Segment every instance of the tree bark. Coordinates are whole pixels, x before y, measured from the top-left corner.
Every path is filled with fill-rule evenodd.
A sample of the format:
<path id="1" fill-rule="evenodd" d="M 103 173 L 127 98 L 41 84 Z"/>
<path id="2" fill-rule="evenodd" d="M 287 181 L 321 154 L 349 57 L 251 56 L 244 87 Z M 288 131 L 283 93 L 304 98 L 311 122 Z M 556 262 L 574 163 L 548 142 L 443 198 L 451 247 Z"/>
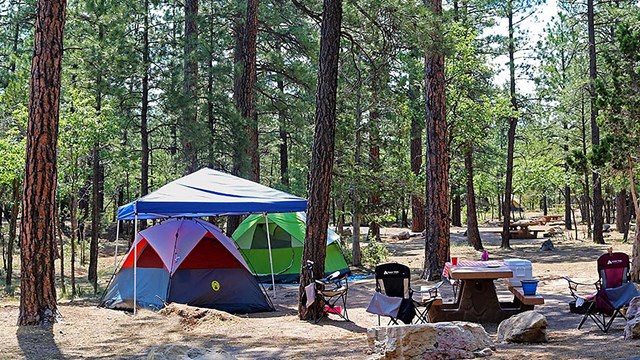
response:
<path id="1" fill-rule="evenodd" d="M 362 166 L 362 134 L 361 130 L 362 124 L 362 72 L 361 68 L 362 60 L 362 51 L 358 47 L 358 60 L 356 70 L 357 75 L 355 127 L 355 140 L 354 159 L 356 176 L 359 176 Z M 352 222 L 352 264 L 355 266 L 361 266 L 360 226 L 362 222 L 361 190 L 358 184 L 360 183 L 356 181 L 352 184 L 352 197 L 353 201 Z"/>
<path id="2" fill-rule="evenodd" d="M 57 146 L 63 41 L 66 7 L 66 0 L 39 0 L 36 12 L 33 57 L 32 61 L 26 147 L 26 161 L 23 192 L 23 215 L 21 223 L 21 287 L 19 325 L 51 325 L 56 321 L 57 307 L 55 285 L 54 251 L 55 241 L 55 198 L 57 175 Z"/>
<path id="3" fill-rule="evenodd" d="M 508 141 L 507 150 L 507 160 L 505 178 L 505 189 L 504 200 L 502 204 L 503 226 L 501 248 L 510 249 L 510 231 L 509 229 L 511 214 L 512 183 L 513 171 L 513 162 L 515 142 L 515 137 L 518 119 L 516 115 L 512 115 L 509 119 Z M 515 58 L 515 46 L 513 16 L 513 7 L 512 0 L 507 0 L 507 10 L 509 37 L 508 47 L 509 57 L 510 85 L 510 98 L 512 111 L 517 113 L 518 109 L 516 95 Z"/>
<path id="4" fill-rule="evenodd" d="M 457 185 L 452 185 L 452 190 L 453 196 L 451 208 L 452 210 L 451 218 L 451 222 L 453 226 L 462 227 L 461 218 L 462 207 L 461 198 L 459 193 L 459 189 Z"/>
<path id="5" fill-rule="evenodd" d="M 71 232 L 70 242 L 71 246 L 70 273 L 71 295 L 72 299 L 76 294 L 75 264 L 76 262 L 76 246 L 78 238 L 78 218 L 77 220 L 78 212 L 78 203 L 77 199 L 75 185 L 72 181 L 72 189 L 70 197 L 70 210 Z"/>
<path id="6" fill-rule="evenodd" d="M 618 232 L 622 233 L 626 233 L 626 218 L 627 198 L 626 189 L 621 189 L 616 196 L 616 228 Z"/>
<path id="7" fill-rule="evenodd" d="M 59 243 L 60 251 L 59 249 L 60 261 L 60 279 L 62 294 L 66 295 L 65 275 L 64 260 L 65 262 L 64 253 L 64 241 L 62 233 L 62 225 L 64 221 L 62 217 L 62 207 L 60 204 L 59 208 L 60 210 L 56 218 L 57 222 L 57 232 Z"/>
<path id="8" fill-rule="evenodd" d="M 424 129 L 424 125 L 416 115 L 411 118 L 410 160 L 411 170 L 416 177 L 419 177 L 422 166 L 422 133 Z M 412 219 L 411 228 L 411 232 L 421 232 L 425 230 L 425 206 L 423 197 L 420 194 L 412 193 L 411 198 Z M 410 97 L 414 98 L 415 96 Z"/>
<path id="9" fill-rule="evenodd" d="M 248 141 L 248 145 L 246 149 L 246 155 L 250 160 L 250 168 L 249 179 L 256 182 L 260 182 L 260 161 L 258 149 L 258 124 L 257 113 L 255 107 L 255 91 L 256 77 L 258 12 L 259 0 L 247 0 L 247 5 L 246 20 L 244 28 L 242 54 L 242 62 L 243 68 L 241 80 L 240 103 L 241 114 L 246 123 L 246 132 Z"/>
<path id="10" fill-rule="evenodd" d="M 597 147 L 600 143 L 599 127 L 597 123 L 598 110 L 596 105 L 597 97 L 595 86 L 597 76 L 596 53 L 595 32 L 594 9 L 594 0 L 587 0 L 587 13 L 588 29 L 589 51 L 589 70 L 590 84 L 589 88 L 590 92 L 591 110 L 590 122 L 591 124 L 591 137 L 592 147 Z M 603 201 L 600 174 L 596 171 L 592 171 L 593 193 L 593 242 L 600 244 L 604 244 L 603 231 Z"/>
<path id="11" fill-rule="evenodd" d="M 184 5 L 185 22 L 184 35 L 185 39 L 184 48 L 184 64 L 183 97 L 184 104 L 181 126 L 181 133 L 184 159 L 186 166 L 186 173 L 192 173 L 198 169 L 197 150 L 194 145 L 196 134 L 195 128 L 197 123 L 198 107 L 197 108 L 198 99 L 197 89 L 198 69 L 197 48 L 198 44 L 198 25 L 197 21 L 199 4 L 197 0 L 185 0 Z"/>
<path id="12" fill-rule="evenodd" d="M 444 74 L 444 54 L 441 48 L 443 44 L 442 23 L 435 24 L 431 33 L 432 42 L 425 51 L 425 88 L 426 118 L 426 159 L 425 163 L 426 185 L 426 205 L 425 216 L 426 220 L 425 257 L 422 278 L 435 281 L 441 277 L 444 264 L 449 258 L 450 227 L 449 210 L 449 171 L 448 132 L 446 118 L 446 84 Z M 425 6 L 441 21 L 443 16 L 441 0 L 425 0 Z"/>
<path id="13" fill-rule="evenodd" d="M 324 276 L 324 271 L 326 252 L 326 240 L 329 215 L 330 196 L 335 139 L 337 82 L 342 12 L 342 5 L 341 0 L 324 0 L 320 39 L 320 49 L 318 79 L 316 97 L 315 130 L 310 175 L 309 191 L 307 211 L 307 225 L 302 262 L 303 266 L 309 260 L 313 261 L 313 278 L 320 278 Z M 302 271 L 300 281 L 298 311 L 300 319 L 308 319 L 324 314 L 324 304 L 320 301 L 316 301 L 310 308 L 306 307 L 305 287 L 313 281 L 308 272 Z"/>
<path id="14" fill-rule="evenodd" d="M 13 262 L 14 244 L 16 243 L 17 231 L 17 227 L 20 205 L 20 197 L 21 193 L 20 188 L 21 184 L 18 178 L 13 180 L 12 189 L 12 204 L 9 225 L 9 238 L 7 246 L 7 270 L 5 282 L 6 286 L 12 286 L 13 268 Z"/>
<path id="15" fill-rule="evenodd" d="M 286 120 L 287 120 L 286 113 L 283 108 L 284 104 L 281 104 L 278 109 L 279 127 L 280 147 L 279 145 L 280 167 L 280 172 L 281 184 L 288 187 L 290 183 L 289 178 L 289 165 L 288 142 L 288 136 Z M 284 82 L 280 77 L 277 81 L 277 85 L 281 95 L 284 100 L 285 93 Z"/>
<path id="16" fill-rule="evenodd" d="M 141 175 L 140 192 L 141 196 L 147 195 L 149 191 L 149 133 L 148 129 L 149 81 L 150 53 L 149 42 L 149 0 L 144 0 L 144 14 L 143 37 L 143 64 L 142 89 L 141 108 L 140 125 L 141 147 Z"/>
<path id="17" fill-rule="evenodd" d="M 99 231 L 100 225 L 100 220 L 99 193 L 100 162 L 99 151 L 99 144 L 95 142 L 92 152 L 92 165 L 93 169 L 92 182 L 92 195 L 91 218 L 91 235 L 89 257 L 88 280 L 94 285 L 94 292 L 97 292 L 97 271 Z"/>
<path id="18" fill-rule="evenodd" d="M 633 159 L 631 155 L 628 155 L 630 187 L 631 197 L 632 197 L 633 205 L 636 216 L 635 238 L 634 240 L 632 254 L 632 261 L 630 275 L 632 281 L 636 282 L 640 281 L 640 228 L 639 230 L 638 225 L 637 217 L 640 212 L 640 208 L 638 202 L 637 195 L 635 187 L 635 182 L 634 169 L 635 167 Z"/>
<path id="19" fill-rule="evenodd" d="M 475 197 L 474 184 L 473 151 L 473 144 L 469 141 L 466 145 L 464 151 L 467 188 L 467 240 L 469 245 L 474 247 L 477 250 L 483 250 L 483 247 L 479 231 L 478 225 L 476 205 Z"/>

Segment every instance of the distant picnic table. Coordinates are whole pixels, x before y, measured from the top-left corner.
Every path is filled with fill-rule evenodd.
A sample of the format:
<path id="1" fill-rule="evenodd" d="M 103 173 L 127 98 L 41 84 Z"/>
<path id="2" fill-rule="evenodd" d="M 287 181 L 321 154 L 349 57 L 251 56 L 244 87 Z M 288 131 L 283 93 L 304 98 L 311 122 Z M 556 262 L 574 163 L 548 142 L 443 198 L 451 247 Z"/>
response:
<path id="1" fill-rule="evenodd" d="M 563 216 L 561 215 L 541 215 L 540 218 L 541 225 L 545 225 L 547 223 L 552 222 L 561 221 Z"/>
<path id="2" fill-rule="evenodd" d="M 510 237 L 514 239 L 533 239 L 537 238 L 537 234 L 543 230 L 534 229 L 529 229 L 529 226 L 539 225 L 539 221 L 533 220 L 520 220 L 510 223 L 509 227 L 510 231 Z"/>

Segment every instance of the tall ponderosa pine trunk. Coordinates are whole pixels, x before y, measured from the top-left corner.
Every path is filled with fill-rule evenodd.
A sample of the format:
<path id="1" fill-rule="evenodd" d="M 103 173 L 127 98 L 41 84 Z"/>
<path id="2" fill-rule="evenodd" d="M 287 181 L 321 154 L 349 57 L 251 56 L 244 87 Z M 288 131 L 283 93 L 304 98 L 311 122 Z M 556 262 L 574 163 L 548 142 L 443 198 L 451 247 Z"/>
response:
<path id="1" fill-rule="evenodd" d="M 288 142 L 287 121 L 286 112 L 284 108 L 284 104 L 280 104 L 278 108 L 279 130 L 279 137 L 281 142 L 279 147 L 280 167 L 280 172 L 281 184 L 287 187 L 289 186 L 289 165 Z M 277 86 L 282 97 L 284 100 L 285 94 L 285 89 L 284 82 L 280 76 L 277 81 Z"/>
<path id="2" fill-rule="evenodd" d="M 449 213 L 449 171 L 448 134 L 446 118 L 446 84 L 444 74 L 444 54 L 441 48 L 443 44 L 442 23 L 435 24 L 430 37 L 432 42 L 425 51 L 425 89 L 426 111 L 426 164 L 425 168 L 426 180 L 426 209 L 425 214 L 426 220 L 425 257 L 422 278 L 433 280 L 440 279 L 445 262 L 449 259 L 450 224 Z M 436 15 L 440 22 L 443 17 L 441 0 L 425 0 L 426 7 Z"/>
<path id="3" fill-rule="evenodd" d="M 101 210 L 99 198 L 100 184 L 100 167 L 99 144 L 95 142 L 92 152 L 92 166 L 93 170 L 92 181 L 92 193 L 91 216 L 91 235 L 89 257 L 88 280 L 94 285 L 94 292 L 97 292 L 97 272 L 98 250 L 98 240 L 100 224 L 100 212 Z"/>
<path id="4" fill-rule="evenodd" d="M 149 94 L 149 75 L 150 59 L 149 36 L 149 0 L 144 0 L 144 16 L 143 33 L 142 66 L 143 64 L 142 85 L 141 110 L 140 119 L 141 153 L 141 171 L 140 194 L 142 196 L 147 195 L 149 191 L 149 158 L 150 154 L 149 143 L 148 118 Z"/>
<path id="5" fill-rule="evenodd" d="M 477 250 L 482 250 L 483 248 L 478 226 L 476 204 L 475 193 L 474 189 L 473 146 L 471 142 L 468 142 L 464 149 L 467 193 L 467 238 L 469 245 L 474 247 Z"/>
<path id="6" fill-rule="evenodd" d="M 596 105 L 597 97 L 595 86 L 597 76 L 596 57 L 595 29 L 594 10 L 594 4 L 593 0 L 587 0 L 587 13 L 588 29 L 589 51 L 589 67 L 590 87 L 589 85 L 591 110 L 590 114 L 591 136 L 592 147 L 597 147 L 600 143 L 599 127 L 597 123 L 598 110 Z M 597 171 L 593 171 L 592 175 L 593 189 L 593 240 L 595 243 L 604 244 L 603 231 L 603 201 L 600 175 Z"/>
<path id="7" fill-rule="evenodd" d="M 63 42 L 66 8 L 66 0 L 39 0 L 35 21 L 34 48 L 31 71 L 30 90 L 26 146 L 26 161 L 23 192 L 23 214 L 21 224 L 21 287 L 19 325 L 50 325 L 56 321 L 57 307 L 55 285 L 54 250 L 55 242 L 55 199 L 57 175 L 57 146 Z"/>
<path id="8" fill-rule="evenodd" d="M 510 229 L 509 229 L 511 214 L 512 182 L 513 174 L 513 163 L 516 129 L 518 120 L 516 115 L 512 115 L 509 119 L 507 154 L 507 162 L 505 176 L 505 191 L 502 206 L 503 224 L 501 248 L 510 248 Z M 507 5 L 507 10 L 509 37 L 508 49 L 509 55 L 510 87 L 510 98 L 512 111 L 517 112 L 518 108 L 517 104 L 516 93 L 515 62 L 515 46 L 513 16 L 513 7 L 512 0 L 508 0 Z"/>
<path id="9" fill-rule="evenodd" d="M 355 140 L 354 159 L 356 177 L 360 173 L 362 164 L 362 84 L 362 51 L 358 47 L 358 60 L 356 70 L 357 77 L 356 88 Z M 362 220 L 362 210 L 360 189 L 357 182 L 353 185 L 352 192 L 353 205 L 352 218 L 352 264 L 355 266 L 361 266 L 360 228 Z"/>
<path id="10" fill-rule="evenodd" d="M 451 214 L 451 222 L 453 226 L 462 227 L 461 221 L 462 215 L 461 217 L 462 207 L 461 197 L 459 192 L 459 188 L 457 184 L 453 184 L 451 191 L 452 195 Z"/>
<path id="11" fill-rule="evenodd" d="M 422 134 L 424 127 L 424 123 L 420 120 L 418 116 L 412 116 L 411 120 L 410 143 L 410 163 L 413 174 L 417 177 L 419 176 L 422 168 Z M 414 232 L 422 232 L 425 228 L 425 205 L 423 197 L 418 194 L 412 194 L 411 199 L 412 219 L 411 230 Z M 416 93 L 410 89 L 410 97 L 413 101 L 417 101 L 417 96 L 413 93 Z"/>
<path id="12" fill-rule="evenodd" d="M 198 93 L 197 89 L 198 69 L 197 49 L 198 41 L 198 24 L 197 20 L 199 3 L 198 0 L 185 0 L 184 5 L 184 12 L 185 16 L 184 25 L 184 61 L 183 96 L 183 114 L 181 124 L 181 133 L 184 159 L 186 166 L 186 173 L 190 173 L 196 171 L 198 167 L 197 152 L 195 145 L 197 141 L 195 128 L 197 124 L 198 106 Z"/>
<path id="13" fill-rule="evenodd" d="M 318 278 L 324 277 L 324 272 L 326 252 L 326 240 L 329 217 L 330 196 L 335 139 L 337 82 L 342 12 L 342 5 L 341 0 L 324 0 L 321 30 L 318 81 L 316 97 L 315 130 L 311 165 L 307 213 L 308 217 L 302 261 L 303 267 L 307 260 L 313 261 L 313 277 Z M 317 300 L 310 308 L 306 307 L 305 287 L 313 281 L 308 271 L 302 271 L 300 281 L 298 311 L 300 319 L 309 319 L 322 314 L 324 310 L 324 304 Z"/>
<path id="14" fill-rule="evenodd" d="M 246 155 L 250 161 L 250 170 L 248 178 L 256 182 L 260 182 L 260 161 L 258 149 L 258 124 L 257 113 L 255 107 L 255 93 L 256 77 L 258 12 L 259 0 L 247 0 L 247 6 L 246 19 L 243 36 L 242 59 L 243 69 L 241 79 L 241 88 L 239 101 L 241 114 L 246 124 L 246 132 L 248 141 L 248 145 L 246 149 Z"/>
<path id="15" fill-rule="evenodd" d="M 632 261 L 630 275 L 632 281 L 636 282 L 640 281 L 640 230 L 637 225 L 636 225 L 632 253 Z M 629 166 L 628 170 L 630 183 L 630 189 L 633 206 L 636 216 L 636 223 L 640 212 L 640 208 L 638 202 L 637 194 L 635 186 L 635 182 L 634 169 L 635 169 L 634 160 L 630 154 L 628 157 L 628 162 Z"/>
<path id="16" fill-rule="evenodd" d="M 64 241 L 62 231 L 62 225 L 64 222 L 62 215 L 62 205 L 59 206 L 59 211 L 56 217 L 57 224 L 56 225 L 58 239 L 59 243 L 60 275 L 60 281 L 62 293 L 64 295 L 66 295 L 65 270 L 64 263 L 65 265 L 64 248 Z"/>
<path id="17" fill-rule="evenodd" d="M 240 4 L 236 3 L 237 10 L 234 15 L 234 25 L 233 29 L 234 35 L 234 48 L 233 57 L 234 65 L 233 88 L 233 98 L 234 104 L 239 113 L 242 113 L 242 96 L 243 57 L 243 33 L 244 31 L 242 18 L 242 14 L 239 10 Z M 242 136 L 236 137 L 232 151 L 232 161 L 233 163 L 232 174 L 238 176 L 247 177 L 248 173 L 246 166 L 245 155 L 247 146 L 246 141 Z M 230 238 L 241 222 L 241 216 L 228 216 L 226 226 L 226 233 Z M 244 128 L 239 120 L 233 123 L 233 129 L 234 133 L 239 133 Z"/>
<path id="18" fill-rule="evenodd" d="M 380 162 L 380 110 L 382 107 L 380 103 L 383 89 L 383 84 L 381 77 L 386 77 L 386 70 L 379 64 L 371 63 L 372 70 L 371 79 L 372 84 L 371 89 L 371 103 L 372 108 L 370 112 L 368 125 L 369 129 L 369 167 L 374 179 L 379 179 L 381 169 Z M 374 184 L 369 200 L 374 217 L 369 224 L 369 232 L 368 237 L 377 239 L 375 240 L 380 242 L 380 226 L 375 216 L 380 214 L 381 201 L 378 184 Z"/>
<path id="19" fill-rule="evenodd" d="M 20 194 L 21 196 L 20 188 L 21 184 L 18 178 L 13 180 L 12 187 L 12 204 L 9 225 L 9 238 L 7 246 L 7 269 L 5 285 L 12 286 L 13 268 L 13 258 L 14 246 L 16 242 L 17 232 L 17 223 L 20 206 Z"/>
<path id="20" fill-rule="evenodd" d="M 627 198 L 626 189 L 621 189 L 616 196 L 616 228 L 618 232 L 622 233 L 626 233 L 626 226 Z"/>

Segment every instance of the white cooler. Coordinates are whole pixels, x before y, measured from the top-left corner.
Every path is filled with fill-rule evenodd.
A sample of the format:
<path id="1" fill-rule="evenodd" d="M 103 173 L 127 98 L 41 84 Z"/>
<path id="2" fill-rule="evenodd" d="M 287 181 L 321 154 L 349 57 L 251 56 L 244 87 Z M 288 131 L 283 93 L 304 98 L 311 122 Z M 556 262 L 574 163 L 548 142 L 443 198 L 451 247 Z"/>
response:
<path id="1" fill-rule="evenodd" d="M 515 259 L 505 259 L 504 262 L 505 266 L 506 266 L 512 270 L 514 275 L 513 278 L 508 279 L 509 285 L 514 286 L 521 286 L 521 280 L 528 280 L 532 279 L 532 265 L 529 260 L 521 259 L 513 258 Z"/>

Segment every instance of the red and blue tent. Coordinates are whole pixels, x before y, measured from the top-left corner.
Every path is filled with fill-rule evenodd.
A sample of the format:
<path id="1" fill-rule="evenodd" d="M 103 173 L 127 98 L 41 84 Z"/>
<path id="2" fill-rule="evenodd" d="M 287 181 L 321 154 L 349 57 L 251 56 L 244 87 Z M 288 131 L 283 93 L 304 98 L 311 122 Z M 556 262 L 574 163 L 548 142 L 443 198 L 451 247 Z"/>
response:
<path id="1" fill-rule="evenodd" d="M 100 305 L 114 309 L 134 310 L 134 300 L 139 308 L 162 309 L 165 303 L 177 302 L 194 306 L 211 308 L 234 313 L 247 313 L 273 310 L 273 306 L 249 270 L 245 261 L 237 249 L 234 242 L 215 226 L 202 220 L 181 218 L 168 220 L 139 232 L 133 245 L 125 257 L 121 267 L 110 284 Z"/>

